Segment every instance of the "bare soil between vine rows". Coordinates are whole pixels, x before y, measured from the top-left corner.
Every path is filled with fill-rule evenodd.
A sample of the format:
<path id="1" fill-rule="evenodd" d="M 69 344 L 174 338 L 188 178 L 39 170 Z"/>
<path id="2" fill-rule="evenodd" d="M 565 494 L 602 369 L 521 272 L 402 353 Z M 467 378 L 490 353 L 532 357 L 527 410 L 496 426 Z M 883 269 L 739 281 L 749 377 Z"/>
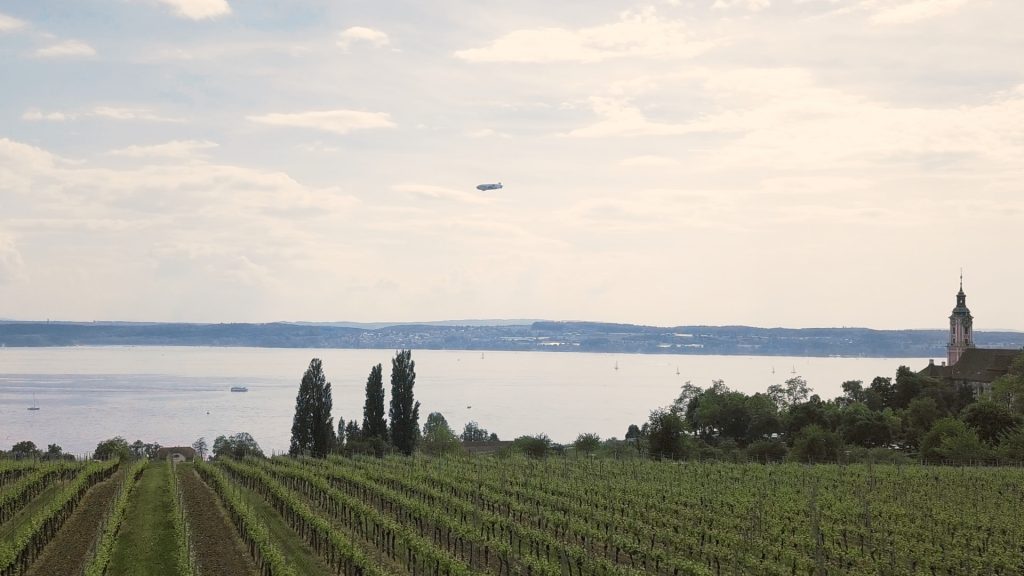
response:
<path id="1" fill-rule="evenodd" d="M 198 476 L 192 466 L 180 466 L 178 472 L 192 537 L 195 554 L 201 573 L 222 576 L 256 576 L 256 568 L 241 540 L 237 535 L 234 527 L 219 503 L 215 494 Z"/>
<path id="2" fill-rule="evenodd" d="M 116 472 L 114 475 L 92 487 L 82 499 L 75 511 L 45 548 L 42 554 L 26 573 L 26 576 L 53 576 L 78 574 L 88 558 L 91 547 L 97 536 L 100 524 L 109 509 L 123 475 Z"/>

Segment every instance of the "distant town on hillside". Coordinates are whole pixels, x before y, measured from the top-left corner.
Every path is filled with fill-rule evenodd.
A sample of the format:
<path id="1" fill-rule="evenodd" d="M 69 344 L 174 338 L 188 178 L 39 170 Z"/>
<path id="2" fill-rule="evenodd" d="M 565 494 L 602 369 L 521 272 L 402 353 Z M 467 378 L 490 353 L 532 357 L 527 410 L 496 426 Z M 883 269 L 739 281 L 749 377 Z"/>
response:
<path id="1" fill-rule="evenodd" d="M 115 345 L 164 346 L 220 346 L 298 348 L 349 348 L 508 351 L 564 351 L 613 353 L 893 357 L 946 357 L 948 330 L 875 330 L 863 328 L 762 328 L 742 326 L 687 326 L 665 327 L 588 322 L 524 321 L 494 321 L 453 321 L 407 324 L 312 323 L 216 324 L 97 322 L 90 323 L 6 321 L 0 322 L 0 347 L 94 346 Z M 993 331 L 974 333 L 976 344 L 981 347 L 1024 349 L 1024 332 Z"/>

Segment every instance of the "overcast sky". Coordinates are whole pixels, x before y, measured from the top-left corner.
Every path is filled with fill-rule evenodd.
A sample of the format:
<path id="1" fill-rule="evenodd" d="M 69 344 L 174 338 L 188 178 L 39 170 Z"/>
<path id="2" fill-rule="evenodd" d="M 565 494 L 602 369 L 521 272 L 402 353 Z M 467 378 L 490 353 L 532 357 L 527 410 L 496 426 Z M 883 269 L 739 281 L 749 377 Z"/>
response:
<path id="1" fill-rule="evenodd" d="M 1024 3 L 1017 0 L 791 0 L 561 1 L 109 0 L 4 0 L 0 10 L 0 319 L 226 321 L 331 320 L 379 321 L 484 318 L 576 319 L 655 324 L 736 324 L 801 327 L 943 328 L 953 305 L 961 266 L 976 329 L 1024 329 L 1024 64 Z M 505 189 L 478 193 L 476 184 L 499 181 Z"/>

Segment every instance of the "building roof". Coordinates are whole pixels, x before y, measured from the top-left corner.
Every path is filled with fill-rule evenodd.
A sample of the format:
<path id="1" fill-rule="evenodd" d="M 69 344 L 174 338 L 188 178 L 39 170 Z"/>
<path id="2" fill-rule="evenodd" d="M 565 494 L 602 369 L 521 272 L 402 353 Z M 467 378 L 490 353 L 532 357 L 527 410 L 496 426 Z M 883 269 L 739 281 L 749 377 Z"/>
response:
<path id="1" fill-rule="evenodd" d="M 956 364 L 948 368 L 945 377 L 956 380 L 960 380 L 989 383 L 1008 373 L 1011 361 L 1023 351 L 1012 349 L 966 348 Z"/>
<path id="2" fill-rule="evenodd" d="M 154 457 L 155 460 L 164 460 L 171 455 L 175 453 L 179 453 L 187 459 L 192 459 L 197 455 L 194 449 L 190 447 L 161 447 L 156 453 Z"/>
<path id="3" fill-rule="evenodd" d="M 940 366 L 935 364 L 934 361 L 929 361 L 928 366 L 918 372 L 919 375 L 941 380 L 947 377 L 949 369 L 944 363 Z"/>

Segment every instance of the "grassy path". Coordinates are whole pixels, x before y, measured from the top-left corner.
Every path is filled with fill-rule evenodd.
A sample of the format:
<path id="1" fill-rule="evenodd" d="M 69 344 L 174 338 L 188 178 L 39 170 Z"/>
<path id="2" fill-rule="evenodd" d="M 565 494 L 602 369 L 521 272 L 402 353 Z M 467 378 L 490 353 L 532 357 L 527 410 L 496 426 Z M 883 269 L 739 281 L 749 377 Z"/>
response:
<path id="1" fill-rule="evenodd" d="M 42 554 L 26 573 L 26 576 L 48 576 L 65 575 L 70 576 L 78 574 L 90 555 L 91 548 L 97 537 L 100 524 L 108 512 L 123 478 L 122 472 L 118 471 L 110 478 L 93 486 L 86 494 L 72 515 L 62 527 L 53 540 L 48 543 Z"/>
<path id="2" fill-rule="evenodd" d="M 176 543 L 172 519 L 173 508 L 167 467 L 155 462 L 145 470 L 134 489 L 112 556 L 108 572 L 109 576 L 177 576 Z"/>
<path id="3" fill-rule="evenodd" d="M 179 464 L 177 468 L 178 480 L 181 487 L 195 554 L 201 573 L 220 576 L 256 576 L 256 568 L 246 548 L 219 502 L 216 495 L 199 477 L 191 464 Z"/>
<path id="4" fill-rule="evenodd" d="M 239 492 L 266 525 L 270 532 L 274 542 L 295 569 L 297 574 L 304 576 L 333 576 L 329 568 L 303 541 L 287 524 L 283 518 L 264 500 L 257 494 L 236 483 Z"/>

